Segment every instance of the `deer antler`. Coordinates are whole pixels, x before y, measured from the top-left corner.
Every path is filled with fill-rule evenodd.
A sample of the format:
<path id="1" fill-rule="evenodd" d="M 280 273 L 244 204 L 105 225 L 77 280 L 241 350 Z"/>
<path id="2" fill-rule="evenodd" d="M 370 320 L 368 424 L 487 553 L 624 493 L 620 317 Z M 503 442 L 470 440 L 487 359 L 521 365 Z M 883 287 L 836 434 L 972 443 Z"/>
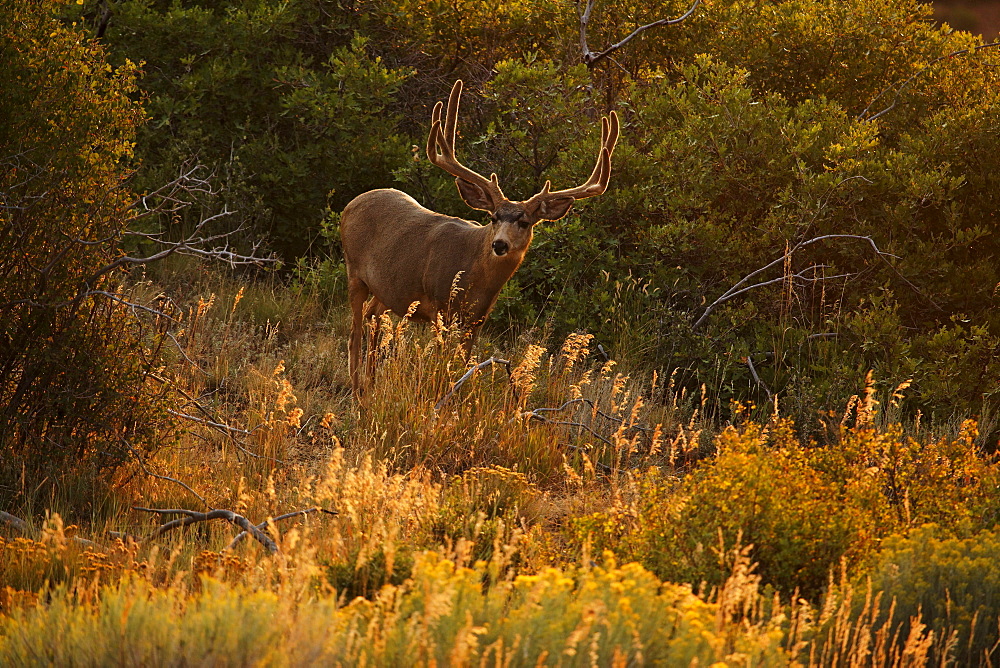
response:
<path id="1" fill-rule="evenodd" d="M 551 182 L 547 180 L 540 192 L 527 201 L 536 205 L 542 201 L 563 198 L 581 199 L 600 195 L 605 191 L 608 184 L 611 170 L 611 159 L 619 134 L 620 127 L 616 111 L 611 111 L 609 117 L 602 117 L 601 143 L 596 164 L 588 180 L 583 184 L 577 187 L 558 191 L 550 191 Z"/>
<path id="2" fill-rule="evenodd" d="M 457 159 L 454 151 L 457 127 L 458 109 L 464 82 L 456 80 L 449 97 L 447 113 L 442 130 L 441 115 L 443 105 L 441 101 L 437 102 L 432 112 L 431 129 L 428 137 L 426 150 L 430 162 L 457 178 L 477 186 L 492 198 L 493 207 L 484 207 L 491 212 L 496 204 L 506 199 L 500 188 L 495 172 L 488 179 L 461 164 Z"/>

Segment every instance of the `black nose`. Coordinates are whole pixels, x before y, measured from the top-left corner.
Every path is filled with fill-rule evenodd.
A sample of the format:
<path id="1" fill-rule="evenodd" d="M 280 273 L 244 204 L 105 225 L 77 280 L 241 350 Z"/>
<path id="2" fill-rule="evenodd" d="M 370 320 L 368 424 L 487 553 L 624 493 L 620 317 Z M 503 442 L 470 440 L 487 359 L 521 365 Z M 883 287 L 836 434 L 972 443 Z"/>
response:
<path id="1" fill-rule="evenodd" d="M 502 256 L 506 254 L 509 250 L 509 246 L 507 242 L 501 240 L 497 240 L 493 242 L 492 246 L 494 253 L 498 256 Z"/>

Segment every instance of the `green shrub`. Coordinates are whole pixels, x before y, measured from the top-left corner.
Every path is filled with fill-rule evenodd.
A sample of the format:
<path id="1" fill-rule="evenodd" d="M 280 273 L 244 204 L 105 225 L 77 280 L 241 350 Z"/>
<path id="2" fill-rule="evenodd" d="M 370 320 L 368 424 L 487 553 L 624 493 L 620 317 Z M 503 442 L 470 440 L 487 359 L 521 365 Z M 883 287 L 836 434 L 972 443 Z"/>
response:
<path id="1" fill-rule="evenodd" d="M 735 548 L 753 546 L 749 553 L 763 581 L 785 592 L 800 591 L 807 599 L 816 596 L 826 585 L 830 571 L 844 559 L 853 564 L 872 546 L 875 518 L 811 465 L 808 449 L 802 447 L 787 424 L 768 432 L 753 426 L 741 432 L 729 429 L 717 439 L 718 453 L 714 460 L 698 468 L 672 494 L 657 490 L 662 484 L 654 478 L 646 483 L 639 512 L 638 533 L 632 546 L 636 557 L 663 578 L 675 581 L 721 585 L 729 574 L 728 555 Z"/>
<path id="2" fill-rule="evenodd" d="M 181 163 L 192 158 L 215 169 L 224 187 L 222 195 L 255 240 L 267 236 L 289 261 L 309 250 L 328 204 L 338 211 L 358 193 L 374 187 L 392 185 L 392 171 L 407 159 L 406 143 L 396 133 L 397 117 L 390 104 L 396 91 L 410 73 L 406 68 L 392 68 L 370 53 L 366 38 L 353 34 L 349 9 L 334 9 L 303 1 L 281 3 L 236 0 L 223 3 L 169 3 L 163 5 L 137 1 L 116 4 L 106 38 L 117 62 L 127 58 L 145 62 L 145 74 L 140 81 L 150 121 L 139 134 L 137 149 L 144 160 L 137 182 L 146 188 L 168 179 Z"/>
<path id="3" fill-rule="evenodd" d="M 570 534 L 578 545 L 588 540 L 594 549 L 609 549 L 626 559 L 635 559 L 665 580 L 720 586 L 730 574 L 733 549 L 746 548 L 763 582 L 787 594 L 797 591 L 812 601 L 826 588 L 831 572 L 858 567 L 876 550 L 884 537 L 931 521 L 973 532 L 994 527 L 1000 517 L 995 491 L 1000 475 L 995 458 L 981 453 L 975 445 L 976 426 L 968 422 L 958 438 L 918 440 L 903 436 L 897 425 L 881 432 L 865 426 L 843 431 L 837 442 L 823 448 L 803 443 L 787 421 L 780 421 L 765 428 L 752 424 L 740 429 L 728 428 L 715 440 L 718 453 L 681 480 L 653 468 L 640 479 L 632 502 L 572 520 Z"/>
<path id="4" fill-rule="evenodd" d="M 204 576 L 197 592 L 187 593 L 177 586 L 158 588 L 139 578 L 125 579 L 115 585 L 76 592 L 57 587 L 35 606 L 20 608 L 0 617 L 0 661 L 6 665 L 117 665 L 184 664 L 243 665 L 269 663 L 344 665 L 461 665 L 480 664 L 542 665 L 556 661 L 565 666 L 630 664 L 685 665 L 732 661 L 755 665 L 781 665 L 789 659 L 782 644 L 781 617 L 741 620 L 723 605 L 701 601 L 685 587 L 662 583 L 634 563 L 622 566 L 609 562 L 600 567 L 562 571 L 551 568 L 537 575 L 506 579 L 484 591 L 491 565 L 481 562 L 469 569 L 431 552 L 416 555 L 412 577 L 399 585 L 386 585 L 369 600 L 361 598 L 346 602 L 325 592 L 298 596 L 291 586 L 281 593 L 235 586 Z"/>
<path id="5" fill-rule="evenodd" d="M 910 620 L 917 619 L 935 632 L 939 653 L 947 655 L 960 666 L 992 665 L 1000 632 L 1000 572 L 996 558 L 1000 545 L 1000 533 L 983 532 L 967 538 L 953 537 L 950 531 L 936 525 L 925 525 L 904 535 L 887 538 L 870 571 L 862 577 L 871 580 L 873 593 L 881 594 L 882 621 L 900 625 L 899 642 L 904 641 L 909 633 Z"/>

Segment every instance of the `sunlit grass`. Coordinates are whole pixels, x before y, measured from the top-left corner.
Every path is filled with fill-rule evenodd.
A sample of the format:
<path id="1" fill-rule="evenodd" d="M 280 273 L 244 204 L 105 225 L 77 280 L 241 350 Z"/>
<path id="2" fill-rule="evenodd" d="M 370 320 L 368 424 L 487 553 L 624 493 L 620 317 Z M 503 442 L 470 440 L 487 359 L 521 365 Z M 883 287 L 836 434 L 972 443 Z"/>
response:
<path id="1" fill-rule="evenodd" d="M 346 312 L 309 292 L 245 286 L 213 274 L 170 312 L 179 321 L 169 361 L 157 376 L 173 394 L 180 435 L 153 454 L 116 472 L 100 498 L 69 477 L 23 535 L 7 533 L 0 542 L 0 664 L 207 664 L 546 665 L 712 664 L 743 665 L 923 665 L 929 657 L 946 664 L 953 649 L 930 621 L 893 616 L 863 576 L 882 539 L 935 520 L 973 536 L 1000 516 L 991 495 L 999 478 L 995 461 L 977 449 L 973 422 L 947 438 L 892 420 L 892 403 L 905 387 L 882 397 L 868 384 L 830 424 L 840 432 L 834 447 L 805 443 L 779 414 L 758 425 L 736 409 L 736 425 L 718 425 L 705 412 L 705 393 L 675 386 L 674 377 L 620 365 L 602 356 L 586 333 L 552 340 L 487 341 L 479 350 L 510 362 L 483 367 L 456 388 L 466 370 L 458 332 L 385 318 L 377 367 L 361 405 L 351 399 L 346 361 Z M 166 518 L 136 508 L 230 509 L 257 524 L 294 510 L 326 509 L 270 525 L 279 552 L 272 556 L 253 538 L 232 544 L 239 529 L 220 519 L 150 537 Z M 774 584 L 806 582 L 811 589 Z"/>

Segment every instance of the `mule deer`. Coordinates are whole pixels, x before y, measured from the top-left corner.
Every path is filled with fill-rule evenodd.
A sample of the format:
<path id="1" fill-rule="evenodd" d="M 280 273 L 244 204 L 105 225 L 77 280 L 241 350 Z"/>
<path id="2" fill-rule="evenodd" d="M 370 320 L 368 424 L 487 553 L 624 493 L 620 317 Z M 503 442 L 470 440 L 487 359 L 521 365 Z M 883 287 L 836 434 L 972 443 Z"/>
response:
<path id="1" fill-rule="evenodd" d="M 494 306 L 501 289 L 520 265 L 531 242 L 534 225 L 541 220 L 558 220 L 567 214 L 575 200 L 602 194 L 608 185 L 612 154 L 620 131 L 616 112 L 602 119 L 601 143 L 595 168 L 583 186 L 553 192 L 547 180 L 541 191 L 526 201 L 509 201 L 501 190 L 495 173 L 488 179 L 461 164 L 455 157 L 456 126 L 463 81 L 456 81 L 451 91 L 443 124 L 441 101 L 433 109 L 426 151 L 430 161 L 455 177 L 459 193 L 470 207 L 491 213 L 492 224 L 484 225 L 430 211 L 403 192 L 393 189 L 376 189 L 357 196 L 344 209 L 340 223 L 352 316 L 349 350 L 349 366 L 354 396 L 361 395 L 360 358 L 364 322 L 389 310 L 401 316 L 408 314 L 415 320 L 433 322 L 439 315 L 455 319 L 468 334 L 464 344 L 467 361 L 479 330 Z M 377 326 L 368 341 L 369 377 L 374 368 L 374 354 L 378 337 Z"/>

